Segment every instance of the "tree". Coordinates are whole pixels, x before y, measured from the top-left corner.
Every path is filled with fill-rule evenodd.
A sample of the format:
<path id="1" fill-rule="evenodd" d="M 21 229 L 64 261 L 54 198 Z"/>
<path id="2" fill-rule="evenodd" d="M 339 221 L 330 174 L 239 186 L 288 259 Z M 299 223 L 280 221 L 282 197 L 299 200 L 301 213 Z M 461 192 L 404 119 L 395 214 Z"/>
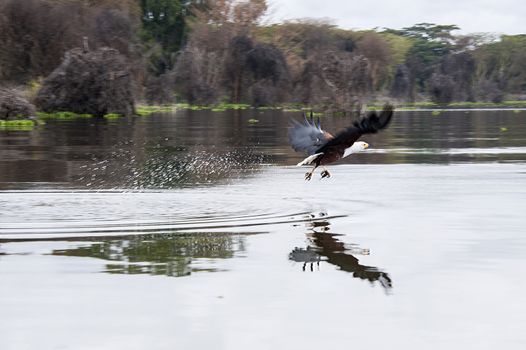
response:
<path id="1" fill-rule="evenodd" d="M 481 82 L 485 81 L 490 82 L 487 86 L 491 86 L 491 90 L 499 88 L 514 94 L 526 94 L 526 35 L 503 36 L 500 41 L 481 46 L 474 53 L 477 69 L 477 80 Z"/>
<path id="2" fill-rule="evenodd" d="M 476 64 L 471 51 L 464 51 L 462 52 L 449 54 L 443 58 L 437 71 L 441 74 L 449 76 L 453 83 L 451 90 L 452 95 L 450 99 L 458 101 L 475 101 L 474 86 L 473 86 L 476 69 Z"/>
<path id="3" fill-rule="evenodd" d="M 255 43 L 251 39 L 246 36 L 237 36 L 232 41 L 228 51 L 225 66 L 225 86 L 230 94 L 232 103 L 247 102 L 256 105 L 263 105 L 274 104 L 278 102 L 282 102 L 286 92 L 285 86 L 289 84 L 289 74 L 285 59 L 281 51 L 271 44 Z"/>
<path id="4" fill-rule="evenodd" d="M 132 81 L 129 71 L 129 66 L 126 58 L 115 49 L 105 47 L 97 50 L 88 50 L 76 48 L 67 52 L 61 65 L 50 74 L 44 81 L 35 99 L 35 103 L 44 112 L 70 111 L 81 114 L 86 113 L 102 117 L 110 112 L 125 115 L 133 115 L 135 111 L 132 87 Z"/>
<path id="5" fill-rule="evenodd" d="M 275 86 L 271 86 L 276 81 L 271 78 L 256 78 L 255 74 L 266 74 L 259 61 L 252 55 L 249 60 L 249 54 L 253 49 L 262 54 L 262 59 L 272 58 L 264 63 L 269 65 L 271 72 L 280 65 L 274 51 L 269 47 L 262 47 L 253 40 L 253 31 L 266 10 L 267 5 L 265 0 L 247 0 L 243 1 L 225 0 L 216 0 L 198 8 L 193 8 L 194 17 L 189 21 L 190 34 L 188 38 L 188 43 L 178 56 L 174 73 L 177 90 L 188 101 L 210 101 L 225 97 L 233 102 L 253 102 L 253 91 L 262 91 L 262 86 L 269 87 L 272 91 L 278 85 L 277 81 L 281 82 L 281 78 L 277 78 Z M 258 88 L 250 89 L 256 82 Z M 253 67 L 257 72 L 252 71 Z"/>
<path id="6" fill-rule="evenodd" d="M 224 72 L 224 58 L 216 52 L 205 50 L 193 45 L 188 45 L 179 55 L 174 68 L 172 72 L 174 80 L 176 92 L 187 102 L 193 104 L 210 104 L 216 101 L 221 94 L 221 84 Z"/>
<path id="7" fill-rule="evenodd" d="M 390 94 L 392 97 L 404 100 L 412 97 L 411 94 L 413 90 L 411 83 L 410 74 L 409 70 L 406 65 L 401 64 L 397 66 L 396 70 L 391 87 Z"/>
<path id="8" fill-rule="evenodd" d="M 189 13 L 189 8 L 192 3 L 190 0 L 141 0 L 140 3 L 142 13 L 141 17 L 143 28 L 143 35 L 147 38 L 151 38 L 160 44 L 165 51 L 172 52 L 178 51 L 181 47 L 186 34 L 185 18 Z"/>
<path id="9" fill-rule="evenodd" d="M 368 31 L 357 41 L 357 52 L 368 59 L 370 66 L 371 82 L 373 90 L 379 90 L 388 79 L 389 67 L 389 63 L 391 60 L 391 53 L 389 45 L 383 37 L 374 31 Z"/>
<path id="10" fill-rule="evenodd" d="M 36 78 L 46 76 L 60 64 L 65 52 L 72 48 L 81 46 L 84 36 L 88 38 L 90 47 L 95 48 L 107 46 L 117 49 L 129 59 L 134 53 L 135 32 L 138 24 L 135 8 L 131 0 L 103 0 L 87 2 L 79 0 L 63 1 L 39 0 L 0 0 L 0 66 L 0 80 L 21 84 Z"/>
<path id="11" fill-rule="evenodd" d="M 453 41 L 454 37 L 451 32 L 455 30 L 461 29 L 455 25 L 438 25 L 430 23 L 420 23 L 414 25 L 410 27 L 406 27 L 400 30 L 396 30 L 388 29 L 385 31 L 399 35 L 415 39 L 423 40 L 428 41 L 434 41 L 439 42 L 445 44 L 449 43 L 450 45 Z"/>
<path id="12" fill-rule="evenodd" d="M 253 47 L 253 43 L 251 39 L 245 36 L 238 36 L 233 38 L 228 51 L 225 66 L 227 84 L 231 85 L 231 95 L 230 100 L 234 103 L 239 103 L 241 98 L 241 93 L 244 86 L 243 81 L 247 64 L 248 56 Z"/>
<path id="13" fill-rule="evenodd" d="M 142 23 L 142 37 L 144 41 L 151 41 L 159 44 L 161 49 L 160 53 L 151 56 L 153 70 L 156 75 L 161 74 L 172 68 L 173 64 L 172 55 L 181 49 L 186 36 L 186 29 L 185 18 L 189 13 L 190 0 L 141 0 L 140 3 L 142 13 L 141 17 Z"/>
<path id="14" fill-rule="evenodd" d="M 205 6 L 201 6 L 194 11 L 198 22 L 207 24 L 218 25 L 233 24 L 236 28 L 236 34 L 247 34 L 247 30 L 251 29 L 259 23 L 268 8 L 266 0 L 217 0 L 208 2 Z"/>
<path id="15" fill-rule="evenodd" d="M 441 104 L 448 104 L 452 101 L 454 96 L 453 93 L 455 86 L 453 79 L 449 76 L 444 74 L 438 73 L 434 73 L 429 80 L 428 87 L 430 96 L 433 102 Z"/>
<path id="16" fill-rule="evenodd" d="M 454 37 L 451 32 L 460 28 L 455 25 L 438 25 L 430 23 L 420 23 L 413 26 L 404 28 L 400 30 L 387 29 L 386 32 L 406 37 L 412 40 L 413 44 L 407 53 L 406 60 L 406 64 L 411 74 L 411 79 L 416 82 L 415 86 L 418 88 L 418 92 L 425 92 L 426 83 L 433 73 L 436 67 L 440 62 L 441 58 L 451 52 L 453 48 Z"/>

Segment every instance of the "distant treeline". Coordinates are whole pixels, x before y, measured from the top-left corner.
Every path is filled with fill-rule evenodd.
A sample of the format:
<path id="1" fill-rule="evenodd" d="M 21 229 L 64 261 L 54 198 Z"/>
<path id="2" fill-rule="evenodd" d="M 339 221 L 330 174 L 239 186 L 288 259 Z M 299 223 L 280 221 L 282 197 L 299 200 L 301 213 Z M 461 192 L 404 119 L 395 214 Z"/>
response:
<path id="1" fill-rule="evenodd" d="M 268 8 L 266 0 L 208 0 L 0 0 L 0 84 L 34 87 L 60 64 L 67 50 L 81 45 L 87 36 L 90 49 L 108 46 L 119 50 L 129 61 L 138 98 L 153 103 L 187 102 L 193 104 L 211 104 L 220 102 L 245 103 L 257 106 L 296 103 L 327 109 L 349 109 L 357 102 L 389 98 L 401 101 L 431 101 L 445 104 L 455 101 L 482 101 L 499 102 L 505 99 L 526 99 L 526 35 L 498 36 L 488 34 L 452 35 L 458 26 L 421 23 L 408 28 L 361 31 L 344 30 L 322 21 L 300 20 L 266 26 L 261 22 Z"/>

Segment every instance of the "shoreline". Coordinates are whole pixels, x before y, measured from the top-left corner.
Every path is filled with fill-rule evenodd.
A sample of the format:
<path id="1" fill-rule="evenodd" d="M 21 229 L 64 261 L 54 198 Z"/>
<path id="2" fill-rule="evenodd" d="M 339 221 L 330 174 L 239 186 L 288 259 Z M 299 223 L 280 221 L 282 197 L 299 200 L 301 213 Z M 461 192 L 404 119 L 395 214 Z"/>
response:
<path id="1" fill-rule="evenodd" d="M 184 103 L 179 104 L 163 105 L 138 105 L 135 112 L 135 117 L 147 117 L 153 113 L 174 112 L 181 110 L 189 110 L 196 111 L 205 110 L 213 112 L 223 112 L 235 110 L 280 110 L 287 113 L 314 111 L 318 110 L 315 106 L 311 107 L 307 106 L 285 104 L 280 106 L 268 106 L 256 107 L 245 104 L 222 104 L 206 106 L 202 105 L 192 105 Z M 435 116 L 445 112 L 494 111 L 501 111 L 506 110 L 513 111 L 518 114 L 522 112 L 526 111 L 526 101 L 505 101 L 501 103 L 488 103 L 484 102 L 478 103 L 469 102 L 461 103 L 460 102 L 447 105 L 440 105 L 428 102 L 410 103 L 403 103 L 396 107 L 396 111 L 413 112 L 430 112 Z M 88 114 L 80 114 L 72 112 L 61 111 L 53 113 L 37 112 L 37 118 L 29 118 L 9 120 L 0 120 L 0 131 L 5 130 L 31 130 L 36 126 L 45 124 L 45 120 L 70 120 L 86 118 L 95 118 L 95 116 Z M 317 117 L 326 116 L 338 116 L 343 114 L 343 112 L 314 112 L 313 115 Z M 115 113 L 111 113 L 101 117 L 107 120 L 116 120 L 126 117 Z M 378 110 L 383 104 L 375 102 L 366 107 L 366 111 Z"/>

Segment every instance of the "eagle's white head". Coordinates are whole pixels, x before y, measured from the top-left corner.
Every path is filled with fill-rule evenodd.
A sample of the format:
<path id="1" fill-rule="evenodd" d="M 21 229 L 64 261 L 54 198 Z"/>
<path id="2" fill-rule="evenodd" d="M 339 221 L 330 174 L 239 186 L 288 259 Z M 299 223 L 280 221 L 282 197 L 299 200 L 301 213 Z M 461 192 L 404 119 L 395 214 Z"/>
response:
<path id="1" fill-rule="evenodd" d="M 352 146 L 346 149 L 345 150 L 343 157 L 343 158 L 348 156 L 351 154 L 363 151 L 364 150 L 369 147 L 369 144 L 365 142 L 359 141 L 360 142 L 355 142 Z"/>

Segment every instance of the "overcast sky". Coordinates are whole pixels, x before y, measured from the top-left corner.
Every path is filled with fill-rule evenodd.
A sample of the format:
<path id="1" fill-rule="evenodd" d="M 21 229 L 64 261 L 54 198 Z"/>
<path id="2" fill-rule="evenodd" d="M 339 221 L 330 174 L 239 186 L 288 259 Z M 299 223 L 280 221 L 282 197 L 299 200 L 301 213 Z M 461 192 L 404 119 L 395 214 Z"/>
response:
<path id="1" fill-rule="evenodd" d="M 502 34 L 526 34 L 526 0 L 394 0 L 269 0 L 271 7 L 271 22 L 280 22 L 287 19 L 308 18 L 327 18 L 340 27 L 348 29 L 371 29 L 377 27 L 385 27 L 397 29 L 418 23 L 425 22 L 440 24 L 455 24 L 460 27 L 462 33 L 491 32 Z"/>

